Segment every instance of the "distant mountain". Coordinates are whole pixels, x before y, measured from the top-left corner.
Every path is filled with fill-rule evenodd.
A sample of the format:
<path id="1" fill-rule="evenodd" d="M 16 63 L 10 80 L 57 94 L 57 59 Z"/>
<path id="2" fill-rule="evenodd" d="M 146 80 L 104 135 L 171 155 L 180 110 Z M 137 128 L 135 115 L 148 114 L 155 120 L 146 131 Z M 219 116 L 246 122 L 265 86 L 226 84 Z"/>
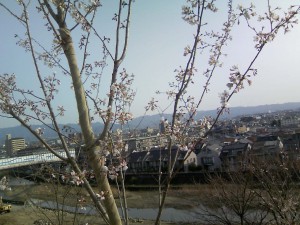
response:
<path id="1" fill-rule="evenodd" d="M 230 113 L 222 115 L 221 119 L 228 119 L 243 115 L 248 115 L 264 113 L 280 111 L 285 110 L 300 110 L 300 102 L 295 102 L 293 103 L 275 104 L 255 106 L 243 107 L 234 107 L 230 108 Z M 161 120 L 161 115 L 155 114 L 157 115 L 138 117 L 131 121 L 125 128 L 133 129 L 137 128 L 141 129 L 147 127 L 158 128 L 159 121 Z M 6 134 L 11 134 L 12 137 L 24 137 L 26 141 L 33 141 L 35 140 L 34 136 L 21 126 L 5 128 L 0 128 L 0 142 L 1 146 L 4 143 Z M 44 132 L 43 136 L 49 139 L 57 137 L 56 133 L 50 129 L 45 126 L 37 125 L 32 125 L 32 129 L 43 128 Z M 205 116 L 210 116 L 215 117 L 217 113 L 217 110 L 208 110 L 204 111 L 199 111 L 195 118 L 197 120 L 202 118 Z M 80 128 L 78 124 L 61 124 L 60 128 L 66 127 L 70 127 L 76 132 L 80 132 Z M 95 133 L 98 134 L 103 130 L 103 124 L 99 123 L 93 123 L 93 128 Z M 171 114 L 164 114 L 163 116 L 170 121 L 171 119 Z"/>
<path id="2" fill-rule="evenodd" d="M 267 113 L 272 112 L 287 110 L 300 110 L 300 102 L 293 102 L 289 103 L 278 104 L 262 105 L 256 106 L 240 107 L 236 107 L 230 108 L 230 115 L 229 113 L 230 118 L 243 115 Z"/>
<path id="3" fill-rule="evenodd" d="M 300 102 L 295 102 L 293 103 L 275 104 L 255 106 L 238 107 L 234 107 L 230 108 L 230 112 L 228 113 L 224 113 L 221 117 L 220 119 L 230 119 L 238 116 L 247 115 L 260 114 L 279 111 L 286 110 L 300 110 Z M 156 114 L 156 115 L 141 117 L 136 118 L 132 121 L 129 123 L 130 128 L 138 127 L 142 128 L 149 127 L 158 127 L 159 122 L 161 118 L 161 116 Z M 208 110 L 204 111 L 199 111 L 195 117 L 196 121 L 197 120 L 201 119 L 206 116 L 216 117 L 217 113 L 217 110 Z M 170 121 L 171 117 L 171 114 L 165 114 L 162 116 Z"/>

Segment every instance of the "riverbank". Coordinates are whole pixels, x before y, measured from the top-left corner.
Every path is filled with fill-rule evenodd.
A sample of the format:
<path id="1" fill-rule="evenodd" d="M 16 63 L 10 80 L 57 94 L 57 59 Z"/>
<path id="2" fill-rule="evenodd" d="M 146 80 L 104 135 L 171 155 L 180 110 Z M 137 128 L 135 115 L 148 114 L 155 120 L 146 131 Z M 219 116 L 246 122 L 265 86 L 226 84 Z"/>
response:
<path id="1" fill-rule="evenodd" d="M 48 210 L 37 208 L 30 206 L 13 206 L 13 210 L 9 213 L 3 214 L 0 215 L 0 225 L 32 225 L 36 224 L 41 225 L 50 225 L 52 221 L 52 225 L 57 225 L 59 220 L 58 213 L 51 210 Z M 63 224 L 69 225 L 74 224 L 103 225 L 105 224 L 101 218 L 94 216 L 76 215 L 76 219 L 74 214 L 64 213 L 63 220 Z M 154 220 L 130 219 L 130 224 L 136 225 L 140 224 L 145 225 L 154 225 Z M 189 225 L 192 223 L 187 223 L 181 222 L 179 223 L 162 221 L 161 225 Z"/>
<path id="2" fill-rule="evenodd" d="M 31 183 L 22 183 L 24 180 L 13 180 L 14 184 L 11 191 L 6 191 L 2 193 L 8 199 L 15 201 L 21 201 L 26 202 L 24 206 L 20 205 L 14 205 L 11 213 L 4 214 L 0 215 L 0 225 L 10 225 L 15 224 L 22 225 L 30 225 L 37 221 L 44 219 L 50 221 L 54 224 L 59 224 L 59 221 L 64 220 L 64 224 L 74 224 L 74 220 L 78 224 L 93 224 L 97 225 L 104 224 L 97 216 L 87 213 L 75 214 L 64 211 L 51 210 L 39 208 L 34 200 L 42 200 L 46 204 L 50 205 L 49 202 L 62 202 L 66 205 L 75 205 L 79 208 L 88 209 L 89 202 L 89 198 L 84 189 L 79 187 L 61 186 L 43 183 L 39 184 Z M 195 185 L 189 185 L 187 186 L 177 187 L 171 190 L 166 201 L 164 213 L 162 217 L 162 225 L 187 224 L 202 224 L 200 223 L 194 223 L 198 218 L 192 218 L 198 215 L 193 214 L 193 209 L 197 208 L 198 204 L 205 193 L 205 186 L 201 185 L 201 190 Z M 148 225 L 153 224 L 158 204 L 158 193 L 154 186 L 151 191 L 140 188 L 136 191 L 127 191 L 127 199 L 129 210 L 129 217 L 132 218 L 131 224 L 144 224 Z M 84 203 L 78 204 L 78 197 L 87 199 Z M 118 196 L 118 192 L 114 188 L 114 195 Z M 194 221 L 189 221 L 191 218 L 196 220 Z M 118 198 L 115 199 L 119 203 Z"/>

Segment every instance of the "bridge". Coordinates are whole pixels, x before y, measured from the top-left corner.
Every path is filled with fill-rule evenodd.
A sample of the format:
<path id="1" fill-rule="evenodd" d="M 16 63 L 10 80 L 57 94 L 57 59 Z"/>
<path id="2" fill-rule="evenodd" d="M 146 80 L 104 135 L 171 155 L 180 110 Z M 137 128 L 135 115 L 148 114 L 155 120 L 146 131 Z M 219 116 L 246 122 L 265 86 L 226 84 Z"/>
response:
<path id="1" fill-rule="evenodd" d="M 57 162 L 61 161 L 61 159 L 60 159 L 51 153 L 46 151 L 35 153 L 34 153 L 22 156 L 18 156 L 0 159 L 0 170 L 2 170 L 14 168 L 31 165 L 44 163 Z M 66 154 L 64 150 L 60 149 L 55 151 L 61 156 L 67 158 Z M 72 157 L 75 157 L 75 150 L 71 148 L 70 153 Z"/>

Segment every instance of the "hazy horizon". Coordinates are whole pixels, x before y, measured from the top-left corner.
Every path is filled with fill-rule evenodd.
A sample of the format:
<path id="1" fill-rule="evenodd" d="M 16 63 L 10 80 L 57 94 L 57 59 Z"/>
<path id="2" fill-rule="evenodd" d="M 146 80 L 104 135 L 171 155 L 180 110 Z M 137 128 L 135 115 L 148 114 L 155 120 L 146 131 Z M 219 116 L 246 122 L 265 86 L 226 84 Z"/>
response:
<path id="1" fill-rule="evenodd" d="M 231 107 L 231 110 L 236 110 L 240 108 L 254 108 L 269 107 L 267 106 L 274 107 L 278 107 L 282 108 L 280 106 L 292 104 L 297 104 L 300 110 L 300 101 L 298 102 L 290 102 L 274 104 L 267 104 L 252 106 L 239 106 Z M 235 112 L 234 115 L 226 114 L 222 117 L 228 117 L 230 118 L 236 116 L 236 114 L 243 115 L 251 115 L 252 113 L 253 112 L 249 112 L 249 114 L 247 114 Z M 140 116 L 134 117 L 133 120 L 138 119 L 140 119 L 145 116 L 161 116 L 161 115 L 157 113 L 155 114 L 148 114 Z M 217 109 L 209 109 L 207 110 L 201 110 L 197 111 L 200 113 L 201 112 L 207 113 L 208 112 L 214 112 L 214 110 L 217 114 Z M 5 127 L 1 126 L 0 129 L 13 128 L 18 127 L 23 125 L 20 124 L 16 124 L 16 125 Z M 75 124 L 79 124 L 74 121 L 74 122 L 59 123 L 61 124 L 59 125 Z M 279 111 L 283 109 L 280 109 L 273 111 L 271 109 L 267 109 L 273 112 Z M 268 111 L 263 111 L 259 112 L 255 112 L 254 114 L 257 113 L 265 113 Z M 99 121 L 95 121 L 92 123 L 98 123 L 102 124 L 103 123 Z M 293 109 L 292 110 L 295 108 L 286 108 L 282 110 L 287 110 Z M 34 126 L 42 126 L 39 124 L 31 124 Z M 167 113 L 163 115 L 165 116 L 166 115 L 171 115 Z"/>

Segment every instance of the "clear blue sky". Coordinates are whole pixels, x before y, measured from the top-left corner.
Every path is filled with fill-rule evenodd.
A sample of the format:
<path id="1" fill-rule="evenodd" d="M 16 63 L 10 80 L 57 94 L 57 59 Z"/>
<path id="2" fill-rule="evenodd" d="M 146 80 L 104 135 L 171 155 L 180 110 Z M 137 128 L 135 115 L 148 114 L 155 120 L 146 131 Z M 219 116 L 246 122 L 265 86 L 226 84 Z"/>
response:
<path id="1" fill-rule="evenodd" d="M 185 1 L 181 0 L 136 0 L 133 6 L 130 40 L 126 59 L 121 67 L 125 67 L 129 73 L 133 73 L 136 77 L 133 88 L 137 91 L 137 96 L 131 108 L 132 113 L 136 116 L 144 114 L 144 107 L 151 98 L 156 96 L 154 91 L 159 90 L 163 91 L 168 89 L 168 82 L 173 80 L 175 69 L 184 64 L 183 48 L 190 43 L 194 31 L 191 26 L 181 20 L 181 7 Z M 300 53 L 300 26 L 296 26 L 291 32 L 285 35 L 280 35 L 275 41 L 268 45 L 254 67 L 258 69 L 258 75 L 253 80 L 253 85 L 243 90 L 231 100 L 230 106 L 249 106 L 300 101 L 300 69 L 299 65 Z M 0 64 L 0 73 L 15 73 L 20 86 L 26 89 L 36 89 L 38 85 L 34 78 L 34 72 L 31 59 L 23 49 L 16 45 L 14 34 L 22 34 L 22 28 L 19 23 L 0 7 L 0 22 L 1 36 L 0 53 L 1 57 Z M 226 49 L 228 57 L 224 59 L 224 68 L 217 71 L 217 75 L 212 81 L 211 87 L 200 110 L 217 109 L 220 105 L 218 95 L 225 89 L 229 74 L 229 66 L 238 65 L 242 71 L 247 65 L 255 53 L 252 33 L 241 24 L 233 33 L 233 40 Z M 56 105 L 65 105 L 67 112 L 60 122 L 66 123 L 78 121 L 74 105 L 74 100 L 69 79 L 63 75 L 58 73 L 59 77 L 62 81 L 62 89 L 58 96 Z M 113 31 L 112 18 L 114 11 L 114 2 L 105 0 L 99 16 L 97 25 L 101 34 L 107 36 L 111 36 Z M 41 26 L 44 22 L 33 11 L 29 11 L 32 17 L 31 24 L 35 36 L 40 39 L 43 44 L 50 44 L 49 33 L 43 31 Z M 221 12 L 225 7 L 221 5 L 219 15 L 209 15 L 206 19 L 216 27 L 222 22 L 221 19 L 226 17 L 226 11 Z M 293 0 L 288 1 L 272 0 L 272 5 L 280 4 L 284 9 L 288 4 L 299 4 L 299 1 Z M 11 120 L 0 118 L 0 127 L 13 126 L 17 124 Z M 267 1 L 257 0 L 252 2 L 257 5 L 257 10 L 263 10 Z M 190 93 L 196 96 L 200 96 L 202 84 L 191 89 Z M 198 68 L 199 72 L 205 71 L 207 59 L 200 56 L 202 67 Z M 18 9 L 14 1 L 8 0 L 2 0 L 12 9 Z M 108 67 L 103 78 L 104 84 L 111 72 Z M 100 45 L 95 44 L 94 51 L 101 50 Z M 54 71 L 44 69 L 43 73 L 46 75 Z M 163 102 L 162 107 L 167 104 L 164 98 L 158 97 Z M 252 1 L 242 0 L 245 6 Z M 78 38 L 73 41 L 78 44 Z"/>

